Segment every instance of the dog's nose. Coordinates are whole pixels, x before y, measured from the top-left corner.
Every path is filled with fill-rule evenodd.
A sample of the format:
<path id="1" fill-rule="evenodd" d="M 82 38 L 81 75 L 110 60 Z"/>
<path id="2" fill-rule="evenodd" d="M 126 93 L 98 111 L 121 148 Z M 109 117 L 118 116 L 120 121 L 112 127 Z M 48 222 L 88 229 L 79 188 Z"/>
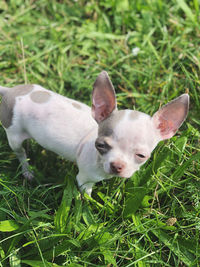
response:
<path id="1" fill-rule="evenodd" d="M 125 165 L 125 164 L 121 162 L 112 162 L 110 163 L 110 167 L 111 171 L 115 174 L 117 174 L 122 173 L 120 172 L 124 169 Z"/>

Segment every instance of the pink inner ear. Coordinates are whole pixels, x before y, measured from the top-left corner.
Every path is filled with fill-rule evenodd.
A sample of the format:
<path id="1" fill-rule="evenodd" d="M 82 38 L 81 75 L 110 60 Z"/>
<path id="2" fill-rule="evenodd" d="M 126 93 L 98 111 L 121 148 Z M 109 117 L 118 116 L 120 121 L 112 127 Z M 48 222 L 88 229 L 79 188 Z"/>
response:
<path id="1" fill-rule="evenodd" d="M 97 106 L 96 104 L 96 108 L 93 104 L 92 107 L 92 114 L 96 121 L 99 122 L 105 119 L 110 113 L 109 106 L 107 109 L 106 105 L 107 106 L 106 104 L 101 104 L 103 105 L 99 105 Z"/>
<path id="2" fill-rule="evenodd" d="M 95 82 L 93 88 L 94 86 L 92 97 L 92 115 L 98 123 L 106 119 L 113 111 L 116 107 L 116 103 L 115 92 L 114 88 L 109 78 L 107 73 L 104 71 L 100 73 Z"/>
<path id="3" fill-rule="evenodd" d="M 168 121 L 163 118 L 160 118 L 159 121 L 160 122 L 158 126 L 158 128 L 160 131 L 160 132 L 163 137 L 170 134 L 170 133 L 174 133 L 174 135 L 177 130 L 177 128 L 175 128 L 175 126 L 173 122 L 169 120 Z"/>
<path id="4" fill-rule="evenodd" d="M 163 140 L 166 139 L 171 138 L 176 132 L 181 125 L 185 118 L 186 114 L 186 109 L 184 104 L 180 102 L 176 102 L 178 103 L 175 103 L 167 105 L 157 112 L 154 117 L 155 119 L 156 124 L 156 128 L 159 130 Z"/>

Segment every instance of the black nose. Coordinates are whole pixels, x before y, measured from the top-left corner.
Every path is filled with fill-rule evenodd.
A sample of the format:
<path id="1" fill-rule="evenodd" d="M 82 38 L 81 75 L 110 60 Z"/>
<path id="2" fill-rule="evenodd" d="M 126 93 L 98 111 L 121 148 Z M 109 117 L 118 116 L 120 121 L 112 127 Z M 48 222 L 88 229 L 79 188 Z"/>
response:
<path id="1" fill-rule="evenodd" d="M 120 171 L 122 171 L 124 167 L 124 163 L 120 162 L 111 162 L 110 164 L 110 168 L 113 173 L 118 174 L 122 172 Z"/>

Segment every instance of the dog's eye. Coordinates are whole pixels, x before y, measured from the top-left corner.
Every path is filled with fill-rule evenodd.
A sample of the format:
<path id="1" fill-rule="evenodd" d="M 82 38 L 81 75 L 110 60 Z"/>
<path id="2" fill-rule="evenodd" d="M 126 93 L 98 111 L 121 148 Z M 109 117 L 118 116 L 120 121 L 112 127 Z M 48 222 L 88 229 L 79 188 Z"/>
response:
<path id="1" fill-rule="evenodd" d="M 136 154 L 136 156 L 142 159 L 146 158 L 145 155 L 141 154 Z"/>
<path id="2" fill-rule="evenodd" d="M 140 153 L 136 153 L 135 156 L 136 160 L 138 163 L 142 163 L 146 161 L 148 158 L 149 157 L 145 154 Z"/>
<path id="3" fill-rule="evenodd" d="M 108 152 L 111 148 L 111 146 L 107 143 L 105 141 L 101 141 L 101 142 L 97 140 L 95 143 L 95 146 L 97 150 L 98 150 L 100 154 L 104 154 Z"/>
<path id="4" fill-rule="evenodd" d="M 96 144 L 96 148 L 102 150 L 100 149 L 105 149 L 106 145 L 105 143 L 96 143 L 95 146 Z"/>

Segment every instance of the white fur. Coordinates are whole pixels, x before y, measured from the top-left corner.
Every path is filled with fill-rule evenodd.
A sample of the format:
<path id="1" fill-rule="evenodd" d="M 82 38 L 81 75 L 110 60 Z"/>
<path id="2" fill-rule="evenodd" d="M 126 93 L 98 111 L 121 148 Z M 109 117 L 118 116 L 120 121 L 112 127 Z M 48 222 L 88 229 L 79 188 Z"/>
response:
<path id="1" fill-rule="evenodd" d="M 120 120 L 113 117 L 115 121 L 112 128 L 112 135 L 105 137 L 106 142 L 110 145 L 110 149 L 104 154 L 99 153 L 95 147 L 95 142 L 98 136 L 98 126 L 101 130 L 101 122 L 108 118 L 112 118 L 111 114 L 115 114 L 116 107 L 115 94 L 113 87 L 106 72 L 102 72 L 98 77 L 94 85 L 92 110 L 93 118 L 91 114 L 91 108 L 84 104 L 74 100 L 61 96 L 38 85 L 33 85 L 33 90 L 24 95 L 16 96 L 13 111 L 13 116 L 11 125 L 7 128 L 5 128 L 10 146 L 14 150 L 22 165 L 22 170 L 25 177 L 31 179 L 34 175 L 30 172 L 25 152 L 22 147 L 22 143 L 25 139 L 32 138 L 36 140 L 41 146 L 58 154 L 71 161 L 76 161 L 79 171 L 77 177 L 77 181 L 81 191 L 85 190 L 87 194 L 91 195 L 93 184 L 101 180 L 110 178 L 114 175 L 126 178 L 131 176 L 143 164 L 144 164 L 159 141 L 163 139 L 162 137 L 164 126 L 160 127 L 160 121 L 170 121 L 169 125 L 174 124 L 167 118 L 169 113 L 164 113 L 162 110 L 156 113 L 156 121 L 149 116 L 141 112 L 134 113 L 130 110 L 126 110 Z M 33 101 L 31 94 L 37 91 L 48 92 L 49 98 L 47 102 L 38 103 Z M 185 103 L 185 110 L 188 109 L 188 98 L 186 95 L 181 97 L 181 101 Z M 9 88 L 1 87 L 0 92 L 3 96 L 8 92 Z M 187 115 L 180 119 L 180 125 Z M 180 100 L 175 100 L 178 105 Z M 141 154 L 145 156 L 141 159 Z M 181 108 L 179 114 L 183 111 Z M 169 106 L 167 110 L 173 105 Z"/>

